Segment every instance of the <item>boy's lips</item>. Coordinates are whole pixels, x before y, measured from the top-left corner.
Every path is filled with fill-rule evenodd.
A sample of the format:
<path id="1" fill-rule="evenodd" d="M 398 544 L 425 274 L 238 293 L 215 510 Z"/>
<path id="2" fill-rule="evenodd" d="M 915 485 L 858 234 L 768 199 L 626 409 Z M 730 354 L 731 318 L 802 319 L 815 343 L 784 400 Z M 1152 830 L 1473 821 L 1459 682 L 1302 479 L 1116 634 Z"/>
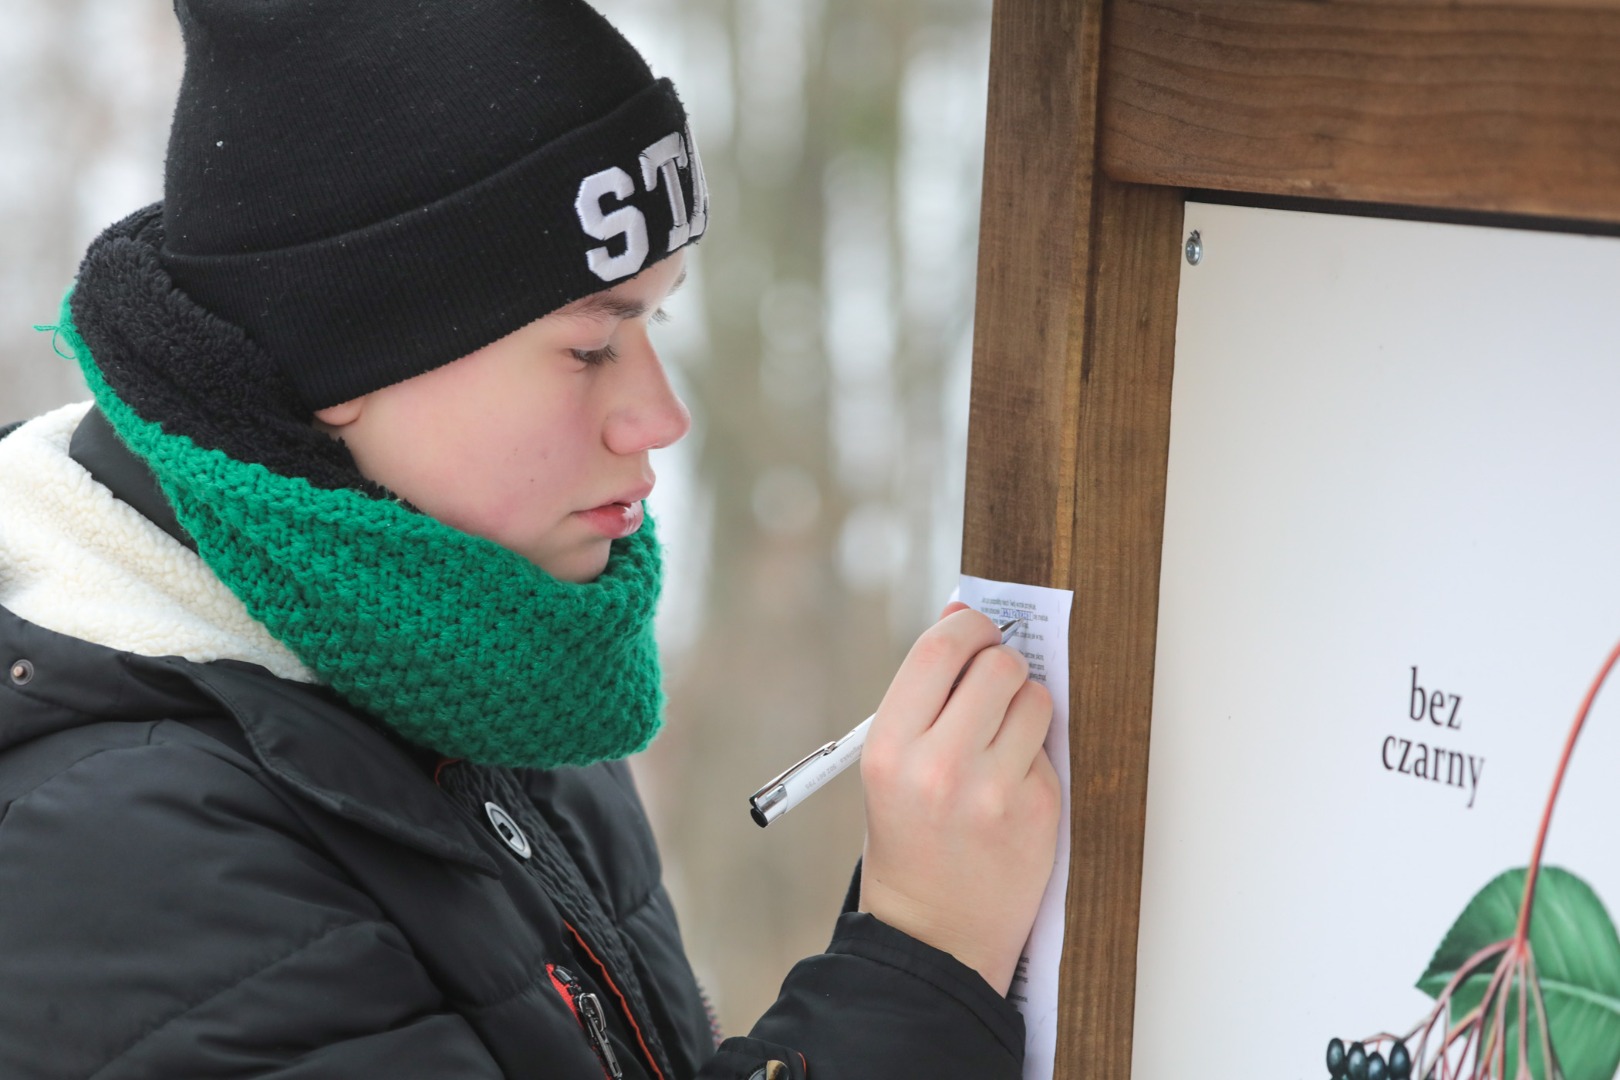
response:
<path id="1" fill-rule="evenodd" d="M 609 539 L 615 540 L 630 536 L 640 529 L 644 516 L 641 499 L 624 502 L 612 502 L 577 513 L 591 527 Z"/>

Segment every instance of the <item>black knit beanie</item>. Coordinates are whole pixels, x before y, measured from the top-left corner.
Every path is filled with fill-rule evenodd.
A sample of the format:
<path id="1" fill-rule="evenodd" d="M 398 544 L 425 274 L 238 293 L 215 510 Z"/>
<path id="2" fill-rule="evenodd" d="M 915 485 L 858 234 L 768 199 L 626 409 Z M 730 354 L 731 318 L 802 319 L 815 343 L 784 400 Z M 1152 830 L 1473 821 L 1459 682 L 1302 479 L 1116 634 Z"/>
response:
<path id="1" fill-rule="evenodd" d="M 583 0 L 174 0 L 186 47 L 186 66 L 170 136 L 165 183 L 163 265 L 178 286 L 209 311 L 244 330 L 286 375 L 311 410 L 345 401 L 455 360 L 574 300 L 635 274 L 703 233 L 707 219 L 707 189 L 682 106 L 669 80 L 655 79 L 638 52 Z"/>

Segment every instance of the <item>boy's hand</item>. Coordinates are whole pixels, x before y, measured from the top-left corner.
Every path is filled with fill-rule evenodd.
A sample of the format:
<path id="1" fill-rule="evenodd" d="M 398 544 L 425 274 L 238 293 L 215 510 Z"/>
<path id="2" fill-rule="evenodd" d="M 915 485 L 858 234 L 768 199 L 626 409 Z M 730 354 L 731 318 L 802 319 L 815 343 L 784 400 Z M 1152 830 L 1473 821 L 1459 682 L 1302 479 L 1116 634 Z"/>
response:
<path id="1" fill-rule="evenodd" d="M 1042 685 L 1028 681 L 1028 664 L 1016 650 L 1002 645 L 994 622 L 960 604 L 951 604 L 937 624 L 921 635 L 894 679 L 874 719 L 861 762 L 868 822 L 859 906 L 886 923 L 951 954 L 978 971 L 999 993 L 1006 993 L 1053 866 L 1060 804 L 1059 781 L 1043 745 L 1052 714 L 1051 697 Z M 965 666 L 960 685 L 950 687 Z"/>

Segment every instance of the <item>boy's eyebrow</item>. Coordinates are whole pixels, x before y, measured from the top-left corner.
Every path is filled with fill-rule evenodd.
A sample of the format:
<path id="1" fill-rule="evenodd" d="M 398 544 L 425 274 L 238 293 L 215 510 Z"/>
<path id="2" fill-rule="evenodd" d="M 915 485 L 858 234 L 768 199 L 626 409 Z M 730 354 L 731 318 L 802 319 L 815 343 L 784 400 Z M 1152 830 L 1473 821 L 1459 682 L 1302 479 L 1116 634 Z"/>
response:
<path id="1" fill-rule="evenodd" d="M 645 305 L 639 302 L 622 299 L 606 292 L 599 292 L 582 298 L 562 308 L 559 313 L 568 316 L 600 318 L 632 319 L 642 316 L 646 310 Z"/>
<path id="2" fill-rule="evenodd" d="M 623 299 L 605 291 L 591 294 L 561 308 L 558 314 L 598 318 L 632 319 L 641 317 L 648 312 L 645 303 Z M 687 272 L 685 267 L 671 287 L 667 295 L 672 295 L 686 282 Z"/>

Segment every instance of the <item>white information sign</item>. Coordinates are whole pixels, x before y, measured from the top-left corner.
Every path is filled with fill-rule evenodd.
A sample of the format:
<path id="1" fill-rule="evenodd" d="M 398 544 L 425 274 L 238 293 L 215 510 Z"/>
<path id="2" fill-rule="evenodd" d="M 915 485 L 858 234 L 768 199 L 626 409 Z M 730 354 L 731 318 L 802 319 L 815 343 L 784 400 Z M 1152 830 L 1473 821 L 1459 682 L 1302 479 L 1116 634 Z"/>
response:
<path id="1" fill-rule="evenodd" d="M 1449 1077 L 1518 1076 L 1544 1076 L 1554 1054 L 1569 1080 L 1609 1080 L 1620 1061 L 1620 848 L 1613 837 L 1620 814 L 1620 685 L 1599 695 L 1553 801 L 1552 785 L 1582 700 L 1620 633 L 1620 239 L 1189 203 L 1186 228 L 1200 232 L 1202 259 L 1181 272 L 1142 890 L 1132 1076 L 1330 1077 L 1331 1040 L 1391 1076 L 1427 1076 L 1444 1050 Z M 1531 878 L 1537 882 L 1527 924 L 1517 919 Z M 1554 804 L 1540 860 L 1531 855 Z"/>

